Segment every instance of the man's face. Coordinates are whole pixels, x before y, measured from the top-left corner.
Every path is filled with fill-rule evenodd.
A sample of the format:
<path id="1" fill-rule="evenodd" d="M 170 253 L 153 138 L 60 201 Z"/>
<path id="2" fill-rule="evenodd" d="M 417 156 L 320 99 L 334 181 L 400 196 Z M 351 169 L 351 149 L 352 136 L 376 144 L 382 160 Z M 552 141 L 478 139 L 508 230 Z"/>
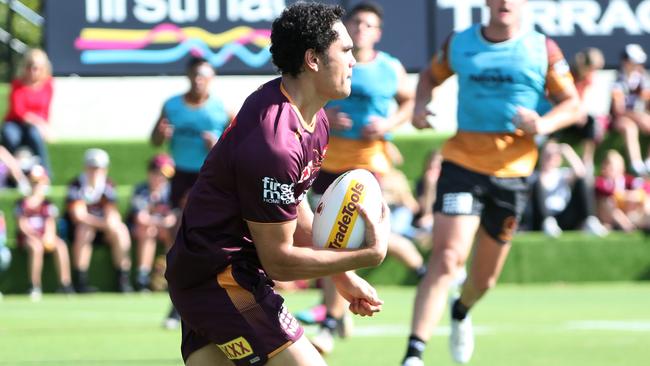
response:
<path id="1" fill-rule="evenodd" d="M 512 26 L 520 23 L 522 16 L 523 8 L 526 3 L 526 0 L 485 0 L 490 10 L 491 23 L 506 27 Z"/>
<path id="2" fill-rule="evenodd" d="M 202 63 L 191 69 L 188 73 L 188 77 L 190 81 L 192 90 L 201 95 L 205 95 L 209 93 L 210 84 L 213 79 L 215 74 L 213 69 L 208 63 Z"/>
<path id="3" fill-rule="evenodd" d="M 338 37 L 325 52 L 320 62 L 320 67 L 316 76 L 317 89 L 320 95 L 328 99 L 340 99 L 349 96 L 351 89 L 351 84 L 352 68 L 356 62 L 352 53 L 353 42 L 341 21 L 334 24 L 333 29 L 337 32 Z"/>
<path id="4" fill-rule="evenodd" d="M 354 44 L 354 49 L 373 49 L 376 43 L 378 43 L 381 37 L 381 20 L 375 13 L 367 11 L 360 11 L 347 20 L 345 24 L 351 38 Z"/>

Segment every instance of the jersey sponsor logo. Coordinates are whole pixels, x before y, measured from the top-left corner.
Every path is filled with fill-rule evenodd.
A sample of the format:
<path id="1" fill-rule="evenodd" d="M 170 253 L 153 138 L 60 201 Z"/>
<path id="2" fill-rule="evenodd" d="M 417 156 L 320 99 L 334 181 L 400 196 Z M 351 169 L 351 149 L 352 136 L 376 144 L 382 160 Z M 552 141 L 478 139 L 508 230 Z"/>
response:
<path id="1" fill-rule="evenodd" d="M 235 339 L 223 344 L 216 344 L 224 353 L 228 359 L 232 360 L 236 360 L 251 356 L 253 352 L 252 348 L 247 340 L 243 337 L 239 337 Z"/>
<path id="2" fill-rule="evenodd" d="M 483 84 L 488 87 L 499 87 L 505 84 L 513 84 L 514 82 L 512 75 L 504 74 L 500 68 L 486 68 L 479 74 L 472 74 L 469 76 L 470 80 L 478 83 Z"/>
<path id="3" fill-rule="evenodd" d="M 447 193 L 443 195 L 442 212 L 446 214 L 461 215 L 468 215 L 472 214 L 473 202 L 473 198 L 472 193 L 462 192 L 460 193 Z"/>
<path id="4" fill-rule="evenodd" d="M 276 204 L 292 204 L 297 202 L 294 195 L 294 183 L 282 183 L 278 182 L 275 178 L 269 177 L 265 177 L 262 179 L 263 189 L 262 196 L 263 202 L 267 203 Z"/>
<path id="5" fill-rule="evenodd" d="M 347 188 L 345 197 L 342 203 L 337 216 L 336 222 L 331 231 L 326 246 L 328 248 L 346 248 L 351 234 L 351 230 L 358 216 L 358 212 L 356 204 L 362 203 L 365 197 L 365 186 L 361 183 L 352 179 Z"/>

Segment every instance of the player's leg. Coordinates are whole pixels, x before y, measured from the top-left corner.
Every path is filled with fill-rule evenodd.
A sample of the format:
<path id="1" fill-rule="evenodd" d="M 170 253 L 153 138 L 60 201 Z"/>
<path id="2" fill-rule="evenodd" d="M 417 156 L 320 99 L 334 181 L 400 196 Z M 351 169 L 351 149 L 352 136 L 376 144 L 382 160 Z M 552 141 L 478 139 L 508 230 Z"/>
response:
<path id="1" fill-rule="evenodd" d="M 428 264 L 429 270 L 418 285 L 411 325 L 411 333 L 425 341 L 431 336 L 432 331 L 441 318 L 444 311 L 450 283 L 452 282 L 457 271 L 466 261 L 470 251 L 479 222 L 479 217 L 466 215 L 460 216 L 452 216 L 436 213 L 434 221 L 433 247 Z"/>
<path id="2" fill-rule="evenodd" d="M 271 357 L 267 363 L 268 366 L 325 366 L 326 364 L 324 360 L 315 347 L 311 344 L 307 338 L 304 335 L 290 346 Z"/>
<path id="3" fill-rule="evenodd" d="M 507 257 L 511 247 L 510 243 L 501 243 L 492 237 L 481 227 L 479 231 L 470 269 L 468 278 L 463 286 L 460 298 L 460 302 L 468 309 L 472 307 L 487 291 L 495 286 Z"/>
<path id="4" fill-rule="evenodd" d="M 632 119 L 622 116 L 617 119 L 615 125 L 617 131 L 623 135 L 624 140 L 627 153 L 630 160 L 630 163 L 635 173 L 641 175 L 647 173 L 641 156 L 641 152 L 639 140 L 639 127 Z"/>
<path id="5" fill-rule="evenodd" d="M 388 248 L 388 254 L 396 259 L 419 276 L 423 276 L 426 271 L 423 265 L 423 260 L 422 256 L 415 246 L 412 241 L 397 233 L 393 232 L 390 236 Z"/>
<path id="6" fill-rule="evenodd" d="M 235 366 L 216 345 L 212 344 L 208 344 L 194 352 L 189 356 L 185 364 L 188 366 Z"/>
<path id="7" fill-rule="evenodd" d="M 338 293 L 334 284 L 330 277 L 326 277 L 322 279 L 322 288 L 324 304 L 326 309 L 325 319 L 321 321 L 317 334 L 310 338 L 311 342 L 318 351 L 323 354 L 327 354 L 332 352 L 334 347 L 334 337 L 337 332 L 337 328 L 342 327 L 339 331 L 340 336 L 347 337 L 351 332 L 351 324 L 347 324 L 344 320 L 349 303 Z"/>

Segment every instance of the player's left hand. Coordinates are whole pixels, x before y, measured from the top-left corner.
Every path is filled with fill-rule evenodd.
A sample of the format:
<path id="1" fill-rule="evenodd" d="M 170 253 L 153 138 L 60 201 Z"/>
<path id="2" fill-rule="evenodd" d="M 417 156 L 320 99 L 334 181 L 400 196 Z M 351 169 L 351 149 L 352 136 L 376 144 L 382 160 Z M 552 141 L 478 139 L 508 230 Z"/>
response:
<path id="1" fill-rule="evenodd" d="M 338 291 L 350 304 L 349 308 L 352 313 L 362 316 L 371 316 L 382 310 L 383 301 L 379 298 L 375 289 L 366 281 L 353 272 L 347 272 L 332 277 L 334 283 Z"/>
<path id="2" fill-rule="evenodd" d="M 527 134 L 534 134 L 532 135 L 540 134 L 541 131 L 540 126 L 541 117 L 536 111 L 525 108 L 521 106 L 517 108 L 517 112 L 513 118 L 513 122 L 517 128 L 521 130 Z"/>

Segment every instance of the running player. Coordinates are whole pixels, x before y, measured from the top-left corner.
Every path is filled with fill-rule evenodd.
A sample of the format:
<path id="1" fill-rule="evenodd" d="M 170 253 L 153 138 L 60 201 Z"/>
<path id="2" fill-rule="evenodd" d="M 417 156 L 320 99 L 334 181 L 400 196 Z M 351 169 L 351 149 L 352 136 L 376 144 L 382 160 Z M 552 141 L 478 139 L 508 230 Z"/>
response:
<path id="1" fill-rule="evenodd" d="M 331 128 L 331 136 L 328 147 L 328 154 L 323 163 L 322 169 L 312 188 L 313 202 L 324 193 L 328 186 L 341 174 L 349 170 L 361 168 L 371 171 L 378 178 L 390 172 L 392 163 L 387 153 L 387 140 L 391 131 L 410 119 L 413 107 L 414 94 L 407 80 L 406 72 L 399 60 L 384 52 L 376 50 L 375 46 L 381 40 L 384 10 L 374 2 L 366 1 L 359 3 L 352 8 L 346 18 L 345 25 L 353 42 L 353 54 L 357 62 L 352 73 L 351 95 L 347 98 L 330 102 L 325 108 Z M 334 349 L 334 329 L 338 327 L 338 334 L 345 336 L 349 333 L 349 319 L 344 319 L 346 306 L 345 302 L 336 292 L 328 279 L 324 279 L 323 288 L 327 313 L 318 332 L 311 340 L 320 352 L 329 353 Z M 389 239 L 389 252 L 420 270 L 424 270 L 423 260 L 413 243 L 394 232 Z"/>
<path id="2" fill-rule="evenodd" d="M 524 31 L 521 27 L 521 17 L 526 0 L 487 0 L 491 19 L 487 26 L 475 25 L 464 31 L 453 34 L 431 62 L 431 67 L 421 72 L 417 88 L 413 124 L 419 128 L 428 128 L 426 107 L 432 97 L 432 90 L 453 74 L 459 77 L 458 132 L 448 140 L 442 150 L 444 160 L 434 206 L 433 248 L 429 263 L 429 270 L 418 286 L 408 348 L 403 365 L 423 365 L 422 353 L 434 327 L 441 318 L 448 295 L 448 285 L 459 266 L 465 263 L 474 245 L 474 254 L 469 275 L 463 286 L 460 297 L 451 301 L 451 324 L 450 351 L 455 362 L 465 363 L 470 360 L 474 347 L 473 333 L 469 311 L 482 296 L 496 283 L 510 248 L 512 238 L 527 200 L 528 187 L 525 179 L 531 174 L 537 159 L 537 150 L 533 139 L 536 134 L 547 134 L 564 127 L 577 120 L 579 101 L 567 64 L 560 50 L 554 42 L 536 31 Z M 546 94 L 555 105 L 542 117 L 535 111 L 543 102 Z"/>
<path id="3" fill-rule="evenodd" d="M 360 211 L 367 225 L 365 248 L 354 250 L 317 250 L 311 244 L 311 211 L 304 197 L 316 176 L 325 154 L 328 137 L 328 122 L 322 108 L 328 100 L 346 97 L 350 92 L 350 78 L 355 61 L 351 53 L 352 42 L 340 20 L 343 13 L 342 8 L 323 4 L 299 2 L 286 8 L 272 26 L 271 57 L 283 76 L 263 85 L 247 98 L 235 119 L 209 154 L 189 195 L 176 241 L 168 254 L 167 276 L 171 298 L 182 318 L 182 355 L 187 365 L 325 365 L 323 359 L 303 335 L 303 330 L 283 305 L 283 298 L 273 291 L 273 280 L 290 280 L 334 275 L 338 290 L 351 303 L 350 310 L 357 314 L 370 316 L 381 309 L 382 302 L 368 283 L 349 270 L 378 265 L 386 255 L 387 206 L 379 223 L 370 221 L 364 211 Z"/>

